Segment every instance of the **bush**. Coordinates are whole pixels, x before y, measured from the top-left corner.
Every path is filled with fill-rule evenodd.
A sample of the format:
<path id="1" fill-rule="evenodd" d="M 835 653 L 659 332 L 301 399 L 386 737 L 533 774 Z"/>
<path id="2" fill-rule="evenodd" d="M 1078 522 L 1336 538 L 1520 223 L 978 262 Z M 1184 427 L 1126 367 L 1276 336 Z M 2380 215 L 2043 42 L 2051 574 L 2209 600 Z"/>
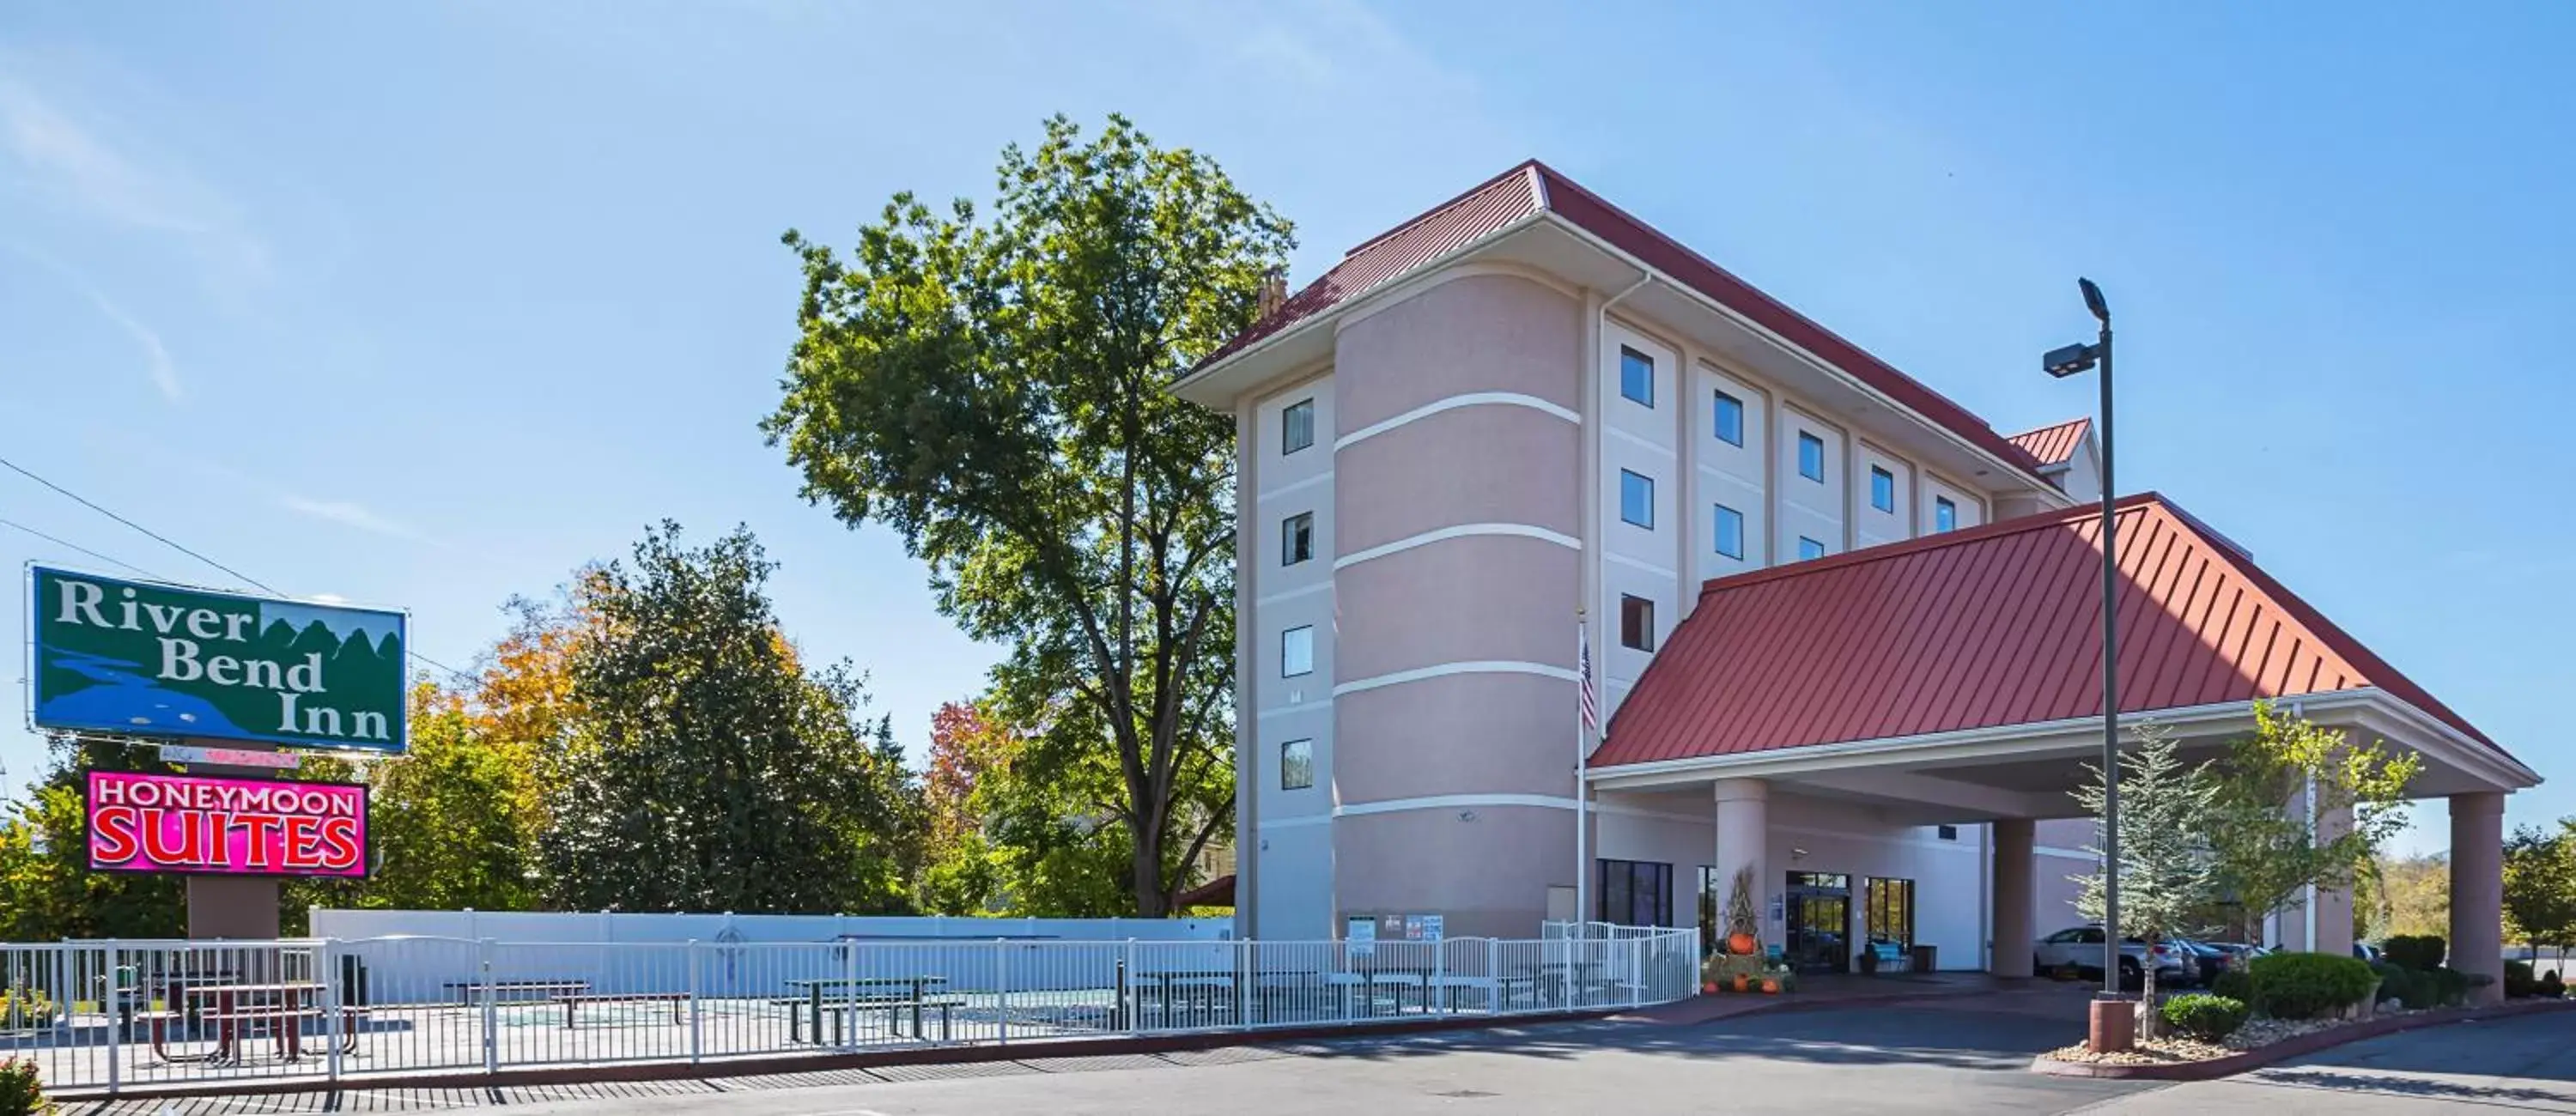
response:
<path id="1" fill-rule="evenodd" d="M 2230 968 L 2221 972 L 2212 980 L 2209 991 L 2213 995 L 2238 1001 L 2256 1009 L 2260 1007 L 2249 973 L 2240 968 Z"/>
<path id="2" fill-rule="evenodd" d="M 53 1104 L 45 1098 L 36 1062 L 32 1059 L 12 1060 L 0 1061 L 0 1116 L 41 1116 L 55 1111 Z"/>
<path id="3" fill-rule="evenodd" d="M 2563 980 L 2557 971 L 2553 971 L 2542 975 L 2536 983 L 2535 995 L 2547 998 L 2563 998 L 2565 993 Z"/>
<path id="4" fill-rule="evenodd" d="M 2441 967 L 2447 955 L 2447 941 L 2439 935 L 2398 935 L 2386 939 L 2380 947 L 2385 960 L 2411 970 L 2428 971 Z"/>
<path id="5" fill-rule="evenodd" d="M 2376 997 L 2379 1002 L 2399 1001 L 2402 1005 L 2408 1002 L 2416 975 L 2413 971 L 2386 961 L 2369 963 L 2371 970 L 2380 977 L 2381 982 Z"/>
<path id="6" fill-rule="evenodd" d="M 2256 998 L 2268 1014 L 2281 1019 L 2307 1019 L 2354 1004 L 2368 996 L 2379 978 L 2367 963 L 2357 958 L 2314 953 L 2280 953 L 2254 959 L 2248 968 Z"/>
<path id="7" fill-rule="evenodd" d="M 34 989 L 0 990 L 0 1030 L 39 1029 L 52 1026 L 60 1015 L 60 1007 L 42 992 Z"/>
<path id="8" fill-rule="evenodd" d="M 2469 990 L 2476 985 L 2470 974 L 2446 967 L 2438 967 L 2423 975 L 2432 978 L 2434 1006 L 2457 1006 L 2466 1002 Z"/>
<path id="9" fill-rule="evenodd" d="M 2251 1011 L 2243 1001 L 2234 998 L 2207 994 L 2189 994 L 2170 999 L 2160 1009 L 2165 1022 L 2185 1036 L 2205 1042 L 2218 1042 L 2234 1032 L 2246 1021 Z"/>

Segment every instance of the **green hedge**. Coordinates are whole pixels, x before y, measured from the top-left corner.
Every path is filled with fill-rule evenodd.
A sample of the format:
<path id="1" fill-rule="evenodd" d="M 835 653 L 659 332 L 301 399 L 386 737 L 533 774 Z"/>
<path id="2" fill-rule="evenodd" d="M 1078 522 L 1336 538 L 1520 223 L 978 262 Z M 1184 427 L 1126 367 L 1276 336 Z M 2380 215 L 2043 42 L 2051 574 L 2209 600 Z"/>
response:
<path id="1" fill-rule="evenodd" d="M 2217 1043 L 2239 1028 L 2251 1013 L 2248 1006 L 2238 999 L 2211 994 L 2192 994 L 2174 997 L 2161 1007 L 2163 1019 L 2182 1035 L 2205 1042 Z"/>
<path id="2" fill-rule="evenodd" d="M 2248 968 L 2255 996 L 2268 1014 L 2281 1019 L 2309 1019 L 2362 1001 L 2380 978 L 2367 963 L 2357 958 L 2314 953 L 2280 953 L 2253 959 Z"/>
<path id="3" fill-rule="evenodd" d="M 2504 984 L 2506 997 L 2511 998 L 2528 998 L 2537 994 L 2538 983 L 2531 962 L 2508 960 L 2505 964 Z"/>
<path id="4" fill-rule="evenodd" d="M 2256 1010 L 2260 1010 L 2259 1000 L 2255 993 L 2250 974 L 2241 968 L 2230 968 L 2221 972 L 2212 980 L 2209 990 L 2214 995 L 2239 1001 Z"/>
<path id="5" fill-rule="evenodd" d="M 2380 947 L 2385 960 L 2411 970 L 2430 971 L 2442 966 L 2447 956 L 2447 942 L 2441 935 L 2396 935 L 2383 940 Z"/>

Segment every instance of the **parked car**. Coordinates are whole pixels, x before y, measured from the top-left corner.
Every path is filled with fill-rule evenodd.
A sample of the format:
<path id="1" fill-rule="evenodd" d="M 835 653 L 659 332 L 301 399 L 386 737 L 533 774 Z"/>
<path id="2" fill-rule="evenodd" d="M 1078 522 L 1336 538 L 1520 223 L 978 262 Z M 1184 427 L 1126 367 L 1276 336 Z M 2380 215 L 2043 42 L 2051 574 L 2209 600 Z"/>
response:
<path id="1" fill-rule="evenodd" d="M 2352 953 L 2354 957 L 2370 962 L 2376 963 L 2382 960 L 2381 952 L 2377 947 L 2368 943 L 2355 941 L 2352 946 Z"/>
<path id="2" fill-rule="evenodd" d="M 2067 928 L 2037 940 L 2034 947 L 2034 969 L 2044 972 L 2072 965 L 2086 979 L 2100 980 L 2104 931 L 2099 925 Z M 2141 985 L 2146 964 L 2153 963 L 2159 981 L 2186 979 L 2186 974 L 2197 970 L 2197 959 L 2186 962 L 2186 953 L 2178 946 L 2162 943 L 2151 945 L 2135 937 L 2122 942 L 2120 964 L 2122 985 Z"/>
<path id="3" fill-rule="evenodd" d="M 2185 938 L 2177 938 L 2170 943 L 2182 951 L 2184 956 L 2194 963 L 2185 977 L 2189 982 L 2201 987 L 2209 987 L 2230 965 L 2230 953 L 2218 945 Z"/>

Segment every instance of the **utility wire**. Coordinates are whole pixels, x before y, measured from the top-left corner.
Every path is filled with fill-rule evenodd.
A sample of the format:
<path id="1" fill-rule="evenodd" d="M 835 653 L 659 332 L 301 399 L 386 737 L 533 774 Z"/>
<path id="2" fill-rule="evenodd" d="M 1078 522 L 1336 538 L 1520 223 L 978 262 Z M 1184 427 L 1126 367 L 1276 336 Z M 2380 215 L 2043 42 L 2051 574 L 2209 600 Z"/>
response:
<path id="1" fill-rule="evenodd" d="M 276 596 L 286 596 L 272 587 L 101 506 L 4 458 L 0 458 L 0 465 L 52 490 L 195 559 Z"/>
<path id="2" fill-rule="evenodd" d="M 275 596 L 287 596 L 274 588 L 99 505 L 4 458 L 0 458 L 1 465 L 163 544 Z M 127 562 L 5 519 L 0 519 L 0 524 L 155 580 L 170 581 L 174 580 Z M 406 647 L 408 657 L 464 681 L 478 681 L 477 677 L 433 660 Z"/>

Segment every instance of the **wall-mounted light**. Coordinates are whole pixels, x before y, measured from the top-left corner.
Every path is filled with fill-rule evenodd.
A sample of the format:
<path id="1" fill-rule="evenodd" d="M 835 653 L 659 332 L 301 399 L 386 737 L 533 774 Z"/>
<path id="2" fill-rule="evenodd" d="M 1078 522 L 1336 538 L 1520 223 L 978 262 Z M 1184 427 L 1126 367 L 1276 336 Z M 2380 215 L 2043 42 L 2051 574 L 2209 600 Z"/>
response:
<path id="1" fill-rule="evenodd" d="M 1477 814 L 1472 810 L 1461 810 L 1458 816 L 1459 820 L 1463 822 L 1473 822 L 1477 820 Z"/>

